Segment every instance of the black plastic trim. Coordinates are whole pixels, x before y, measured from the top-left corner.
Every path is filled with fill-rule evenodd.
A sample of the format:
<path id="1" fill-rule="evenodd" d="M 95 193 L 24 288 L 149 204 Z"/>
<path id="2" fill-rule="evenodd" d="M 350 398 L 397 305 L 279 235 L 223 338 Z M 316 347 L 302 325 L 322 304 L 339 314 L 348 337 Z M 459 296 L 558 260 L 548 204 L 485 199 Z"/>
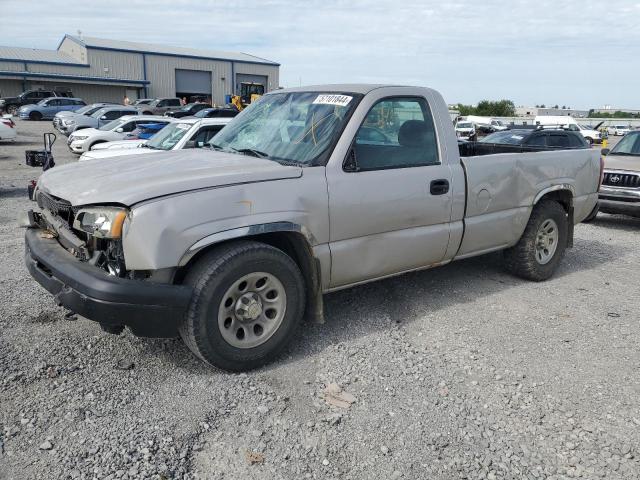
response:
<path id="1" fill-rule="evenodd" d="M 182 285 L 161 284 L 137 280 L 125 279 L 111 276 L 94 266 L 79 260 L 64 249 L 56 239 L 44 238 L 42 230 L 30 228 L 26 230 L 25 239 L 26 246 L 25 263 L 30 273 L 44 288 L 54 295 L 58 303 L 86 318 L 111 326 L 125 325 L 129 327 L 135 335 L 147 337 L 173 337 L 178 335 L 178 325 L 187 310 L 191 298 L 192 288 Z"/>

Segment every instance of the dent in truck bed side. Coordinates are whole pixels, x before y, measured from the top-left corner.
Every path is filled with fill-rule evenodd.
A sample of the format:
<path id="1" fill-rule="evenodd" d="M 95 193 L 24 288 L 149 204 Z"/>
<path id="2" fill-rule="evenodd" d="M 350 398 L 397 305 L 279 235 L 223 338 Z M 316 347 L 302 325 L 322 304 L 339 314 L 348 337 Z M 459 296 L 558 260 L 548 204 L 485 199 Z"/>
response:
<path id="1" fill-rule="evenodd" d="M 575 202 L 578 206 L 576 213 L 582 215 L 583 205 L 588 205 L 596 192 L 599 175 L 594 158 L 599 154 L 594 150 L 568 150 L 562 151 L 537 152 L 502 154 L 462 158 L 467 174 L 467 207 L 465 221 L 465 234 L 457 258 L 469 256 L 514 245 L 523 233 L 535 201 L 540 193 L 558 186 L 566 186 L 572 193 Z M 583 216 L 576 215 L 576 222 L 582 221 Z"/>

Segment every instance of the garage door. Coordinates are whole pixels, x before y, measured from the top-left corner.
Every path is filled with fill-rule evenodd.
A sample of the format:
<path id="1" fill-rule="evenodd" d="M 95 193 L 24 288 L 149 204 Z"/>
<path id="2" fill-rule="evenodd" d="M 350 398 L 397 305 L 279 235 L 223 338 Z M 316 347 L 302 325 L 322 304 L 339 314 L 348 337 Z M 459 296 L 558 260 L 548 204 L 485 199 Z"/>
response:
<path id="1" fill-rule="evenodd" d="M 175 73 L 176 77 L 176 92 L 187 92 L 191 94 L 201 94 L 211 96 L 211 72 L 207 71 L 188 70 L 176 69 Z"/>

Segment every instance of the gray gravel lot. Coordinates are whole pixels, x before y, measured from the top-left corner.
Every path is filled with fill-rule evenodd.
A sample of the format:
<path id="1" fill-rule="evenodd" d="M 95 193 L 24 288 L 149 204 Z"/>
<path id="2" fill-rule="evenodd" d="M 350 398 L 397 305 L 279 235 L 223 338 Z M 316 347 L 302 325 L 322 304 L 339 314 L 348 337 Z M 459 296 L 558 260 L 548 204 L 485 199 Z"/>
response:
<path id="1" fill-rule="evenodd" d="M 18 122 L 19 142 L 0 146 L 0 479 L 372 479 L 483 479 L 640 478 L 640 269 L 640 220 L 601 214 L 593 224 L 577 226 L 575 248 L 569 251 L 558 274 L 550 281 L 538 284 L 515 279 L 504 272 L 497 253 L 328 295 L 326 325 L 305 324 L 298 339 L 280 361 L 248 374 L 228 374 L 213 370 L 194 358 L 180 340 L 153 340 L 103 334 L 93 321 L 66 319 L 49 294 L 32 281 L 23 265 L 23 232 L 16 223 L 29 206 L 24 185 L 40 171 L 24 166 L 24 149 L 36 147 L 51 122 Z M 333 381 L 357 398 L 348 410 L 327 405 L 321 392 Z M 62 138 L 54 147 L 58 164 L 74 161 Z"/>

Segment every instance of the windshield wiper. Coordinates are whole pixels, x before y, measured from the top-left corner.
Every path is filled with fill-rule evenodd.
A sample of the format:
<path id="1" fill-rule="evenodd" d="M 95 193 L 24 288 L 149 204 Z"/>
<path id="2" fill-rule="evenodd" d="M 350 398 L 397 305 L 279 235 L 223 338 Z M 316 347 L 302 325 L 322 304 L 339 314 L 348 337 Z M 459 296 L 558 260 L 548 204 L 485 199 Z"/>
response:
<path id="1" fill-rule="evenodd" d="M 249 148 L 244 148 L 240 149 L 234 149 L 236 152 L 253 156 L 259 158 L 269 158 L 269 155 L 265 153 L 255 149 Z"/>

